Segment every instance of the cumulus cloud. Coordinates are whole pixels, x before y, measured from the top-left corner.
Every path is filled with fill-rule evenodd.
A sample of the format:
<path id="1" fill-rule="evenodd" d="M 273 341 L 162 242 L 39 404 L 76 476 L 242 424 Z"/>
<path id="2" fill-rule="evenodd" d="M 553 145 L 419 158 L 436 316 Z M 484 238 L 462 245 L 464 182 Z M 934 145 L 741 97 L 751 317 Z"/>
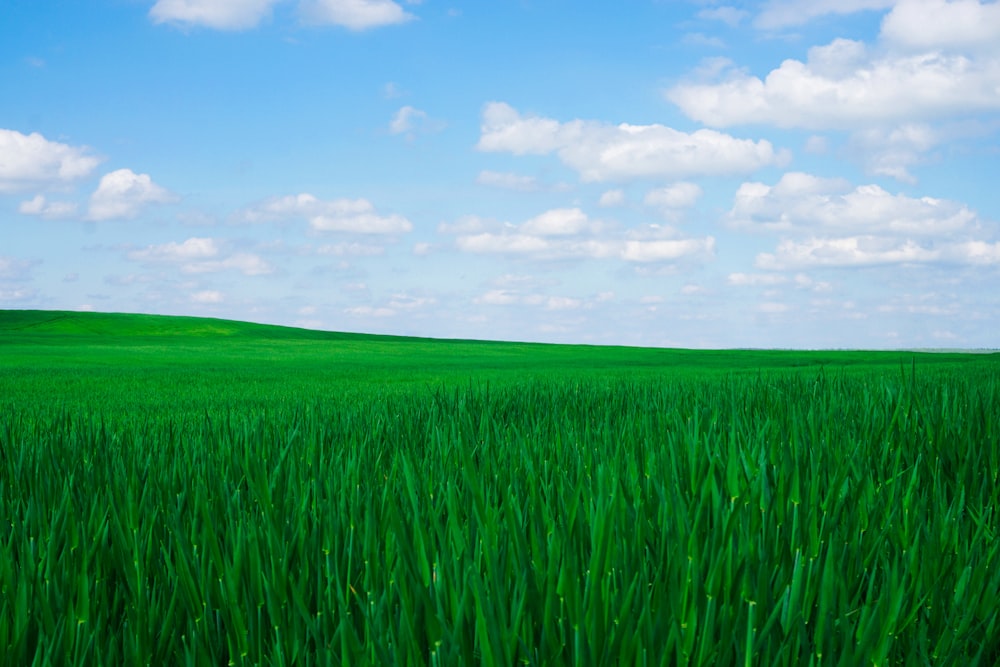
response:
<path id="1" fill-rule="evenodd" d="M 150 204 L 176 202 L 177 197 L 164 188 L 154 183 L 148 174 L 137 174 L 129 169 L 119 169 L 103 176 L 96 191 L 91 195 L 87 217 L 91 220 L 105 220 L 119 218 L 135 218 L 145 206 Z"/>
<path id="2" fill-rule="evenodd" d="M 18 208 L 19 212 L 26 215 L 36 215 L 46 219 L 61 219 L 70 218 L 75 216 L 78 208 L 76 203 L 63 201 L 50 202 L 42 195 L 36 195 L 33 199 L 21 202 Z"/>
<path id="3" fill-rule="evenodd" d="M 1000 2 L 983 3 L 976 0 L 899 0 L 882 21 L 881 36 L 895 46 L 919 50 L 956 49 L 964 50 L 981 48 L 1000 49 Z"/>
<path id="4" fill-rule="evenodd" d="M 306 219 L 312 229 L 322 232 L 338 232 L 360 234 L 388 235 L 406 233 L 413 229 L 412 223 L 404 217 L 396 214 L 380 215 L 373 204 L 366 199 L 346 199 L 322 200 L 309 193 L 295 195 L 273 198 L 243 211 L 237 218 L 247 222 L 279 221 L 300 218 Z"/>
<path id="5" fill-rule="evenodd" d="M 770 142 L 740 139 L 706 128 L 689 134 L 663 125 L 614 125 L 593 121 L 574 120 L 565 123 L 544 117 L 523 115 L 506 103 L 490 102 L 483 110 L 480 139 L 477 146 L 480 151 L 543 155 L 555 153 L 563 163 L 577 171 L 583 181 L 627 180 L 652 177 L 669 178 L 716 174 L 748 173 L 764 166 L 784 163 L 788 156 L 774 149 Z"/>
<path id="6" fill-rule="evenodd" d="M 977 215 L 967 207 L 952 201 L 928 197 L 914 198 L 899 194 L 892 194 L 875 184 L 853 187 L 844 179 L 827 179 L 800 172 L 786 173 L 774 187 L 758 182 L 743 183 L 737 190 L 733 207 L 727 215 L 728 223 L 736 228 L 752 231 L 814 234 L 871 233 L 917 236 L 945 235 L 965 230 L 970 231 L 976 227 Z"/>
<path id="7" fill-rule="evenodd" d="M 540 236 L 562 236 L 579 234 L 599 226 L 590 220 L 586 214 L 579 208 L 563 209 L 550 210 L 523 223 L 520 229 L 524 234 Z"/>
<path id="8" fill-rule="evenodd" d="M 774 271 L 823 267 L 855 267 L 898 264 L 947 263 L 973 265 L 990 265 L 1000 263 L 1000 244 L 983 239 L 984 227 L 976 213 L 960 203 L 929 197 L 915 198 L 889 192 L 876 185 L 853 186 L 841 179 L 825 179 L 802 173 L 788 173 L 774 187 L 761 183 L 744 183 L 738 190 L 727 219 L 732 227 L 746 231 L 779 233 L 782 237 L 775 251 L 756 255 L 756 268 Z M 733 274 L 730 278 L 732 284 L 744 284 L 751 279 L 745 274 Z M 803 285 L 819 290 L 827 285 Z"/>
<path id="9" fill-rule="evenodd" d="M 493 289 L 473 298 L 473 303 L 479 305 L 502 306 L 526 306 L 539 307 L 549 310 L 575 310 L 586 306 L 585 300 L 571 297 L 552 296 L 509 289 Z"/>
<path id="10" fill-rule="evenodd" d="M 772 270 L 826 267 L 850 267 L 908 263 L 928 263 L 942 258 L 942 253 L 924 246 L 914 241 L 864 235 L 855 237 L 837 238 L 813 238 L 801 241 L 785 240 L 780 243 L 775 253 L 763 253 L 757 256 L 755 264 L 758 268 Z"/>
<path id="11" fill-rule="evenodd" d="M 476 254 L 499 254 L 541 260 L 564 259 L 614 259 L 636 263 L 671 262 L 682 260 L 706 260 L 714 255 L 715 239 L 711 237 L 699 238 L 664 238 L 671 230 L 652 226 L 627 230 L 623 233 L 610 234 L 603 223 L 590 219 L 581 209 L 553 209 L 517 225 L 507 223 L 503 225 L 487 224 L 475 218 L 473 223 L 441 227 L 439 231 L 456 234 L 455 245 L 461 251 Z"/>
<path id="12" fill-rule="evenodd" d="M 154 23 L 174 23 L 187 26 L 197 25 L 222 30 L 241 30 L 254 27 L 270 14 L 272 7 L 280 0 L 158 0 L 148 13 Z"/>
<path id="13" fill-rule="evenodd" d="M 181 242 L 169 242 L 165 244 L 153 245 L 127 253 L 129 259 L 151 265 L 171 265 L 179 267 L 182 272 L 191 274 L 214 273 L 229 270 L 234 270 L 249 276 L 271 274 L 274 270 L 265 260 L 254 254 L 242 252 L 224 253 L 220 243 L 213 238 L 193 237 Z"/>
<path id="14" fill-rule="evenodd" d="M 87 147 L 75 147 L 62 143 L 48 140 L 39 133 L 23 134 L 13 130 L 0 129 L 0 193 L 21 191 L 38 188 L 64 185 L 88 176 L 102 160 L 90 154 Z"/>
<path id="15" fill-rule="evenodd" d="M 351 30 L 360 31 L 384 26 L 404 23 L 414 19 L 414 15 L 406 11 L 397 3 L 391 0 L 303 0 L 300 5 L 301 12 L 308 21 L 319 24 L 330 24 L 345 27 Z"/>
<path id="16" fill-rule="evenodd" d="M 346 308 L 343 312 L 351 317 L 372 318 L 388 318 L 404 313 L 411 315 L 437 303 L 437 299 L 429 296 L 420 296 L 403 293 L 395 293 L 389 299 L 380 305 L 362 305 Z M 363 290 L 367 289 L 362 285 Z"/>
<path id="17" fill-rule="evenodd" d="M 180 243 L 174 242 L 157 245 L 150 245 L 143 249 L 130 252 L 129 259 L 147 262 L 163 261 L 168 262 L 184 262 L 211 258 L 220 254 L 217 242 L 211 238 L 204 238 L 192 237 Z"/>
<path id="18" fill-rule="evenodd" d="M 691 118 L 716 128 L 750 124 L 762 124 L 813 129 L 847 128 L 883 123 L 906 123 L 983 111 L 1000 111 L 1000 61 L 993 59 L 973 59 L 961 54 L 933 51 L 924 53 L 871 55 L 863 43 L 839 38 L 828 45 L 810 49 L 807 61 L 788 59 L 762 79 L 739 70 L 727 69 L 718 81 L 681 83 L 669 89 L 665 95 Z"/>

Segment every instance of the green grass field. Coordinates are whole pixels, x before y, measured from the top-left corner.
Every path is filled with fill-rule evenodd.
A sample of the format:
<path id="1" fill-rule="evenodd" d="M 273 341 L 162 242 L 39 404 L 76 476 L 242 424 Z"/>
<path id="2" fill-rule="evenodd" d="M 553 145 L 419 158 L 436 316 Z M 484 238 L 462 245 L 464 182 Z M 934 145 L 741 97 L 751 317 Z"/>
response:
<path id="1" fill-rule="evenodd" d="M 294 665 L 435 664 L 724 665 L 993 665 L 1000 662 L 1000 520 L 1000 355 L 884 352 L 695 351 L 430 340 L 327 333 L 206 319 L 0 310 L 0 665 Z"/>

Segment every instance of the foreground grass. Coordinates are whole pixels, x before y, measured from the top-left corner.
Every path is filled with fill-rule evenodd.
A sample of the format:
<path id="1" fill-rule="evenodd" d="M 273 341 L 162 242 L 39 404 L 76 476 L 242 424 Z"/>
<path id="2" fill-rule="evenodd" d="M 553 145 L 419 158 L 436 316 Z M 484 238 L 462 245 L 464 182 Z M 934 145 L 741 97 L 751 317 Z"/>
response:
<path id="1" fill-rule="evenodd" d="M 89 338 L 20 330 L 0 344 L 0 396 L 8 396 L 0 424 L 0 664 L 919 664 L 994 665 L 1000 658 L 1000 544 L 995 513 L 1000 487 L 1000 391 L 995 357 L 954 359 L 874 356 L 772 355 L 772 366 L 730 354 L 732 370 L 675 352 L 504 346 L 406 341 L 184 334 L 180 363 L 163 340 Z M 479 355 L 483 370 L 448 355 L 448 346 Z"/>

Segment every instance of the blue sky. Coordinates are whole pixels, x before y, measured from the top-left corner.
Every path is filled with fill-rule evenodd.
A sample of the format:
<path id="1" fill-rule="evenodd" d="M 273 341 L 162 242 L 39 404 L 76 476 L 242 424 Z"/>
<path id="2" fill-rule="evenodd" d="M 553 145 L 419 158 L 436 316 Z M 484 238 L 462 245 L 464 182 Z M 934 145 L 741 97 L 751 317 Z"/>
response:
<path id="1" fill-rule="evenodd" d="M 684 347 L 977 348 L 1000 346 L 1000 3 L 977 0 L 770 0 L 755 2 L 625 0 L 615 3 L 538 0 L 467 2 L 431 0 L 6 0 L 0 7 L 0 307 L 203 315 L 335 330 L 445 337 Z"/>

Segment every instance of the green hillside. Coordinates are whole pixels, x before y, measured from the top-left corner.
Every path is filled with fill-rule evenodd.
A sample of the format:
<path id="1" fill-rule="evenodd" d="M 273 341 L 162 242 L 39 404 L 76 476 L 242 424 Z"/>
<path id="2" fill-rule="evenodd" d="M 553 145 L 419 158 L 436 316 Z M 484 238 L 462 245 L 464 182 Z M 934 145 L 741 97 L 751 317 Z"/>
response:
<path id="1" fill-rule="evenodd" d="M 29 337 L 51 335 L 68 336 L 153 337 L 185 337 L 194 338 L 217 337 L 236 337 L 281 340 L 325 340 L 367 337 L 360 334 L 343 334 L 211 318 L 137 314 L 28 310 L 0 310 L 0 335 L 25 336 Z"/>
<path id="2" fill-rule="evenodd" d="M 323 331 L 211 318 L 138 314 L 27 310 L 0 310 L 0 369 L 5 365 L 3 349 L 12 354 L 16 346 L 20 355 L 48 354 L 64 348 L 60 363 L 97 361 L 108 364 L 129 350 L 127 361 L 133 366 L 139 353 L 144 363 L 194 364 L 263 361 L 281 361 L 294 365 L 365 365 L 370 373 L 406 371 L 417 367 L 427 374 L 463 370 L 466 376 L 501 369 L 530 374 L 545 374 L 557 369 L 583 373 L 634 372 L 644 369 L 654 372 L 713 374 L 787 368 L 811 369 L 898 369 L 901 364 L 932 366 L 970 363 L 973 357 L 1000 359 L 1000 355 L 971 355 L 961 352 L 939 353 L 898 351 L 702 350 L 437 339 Z"/>

